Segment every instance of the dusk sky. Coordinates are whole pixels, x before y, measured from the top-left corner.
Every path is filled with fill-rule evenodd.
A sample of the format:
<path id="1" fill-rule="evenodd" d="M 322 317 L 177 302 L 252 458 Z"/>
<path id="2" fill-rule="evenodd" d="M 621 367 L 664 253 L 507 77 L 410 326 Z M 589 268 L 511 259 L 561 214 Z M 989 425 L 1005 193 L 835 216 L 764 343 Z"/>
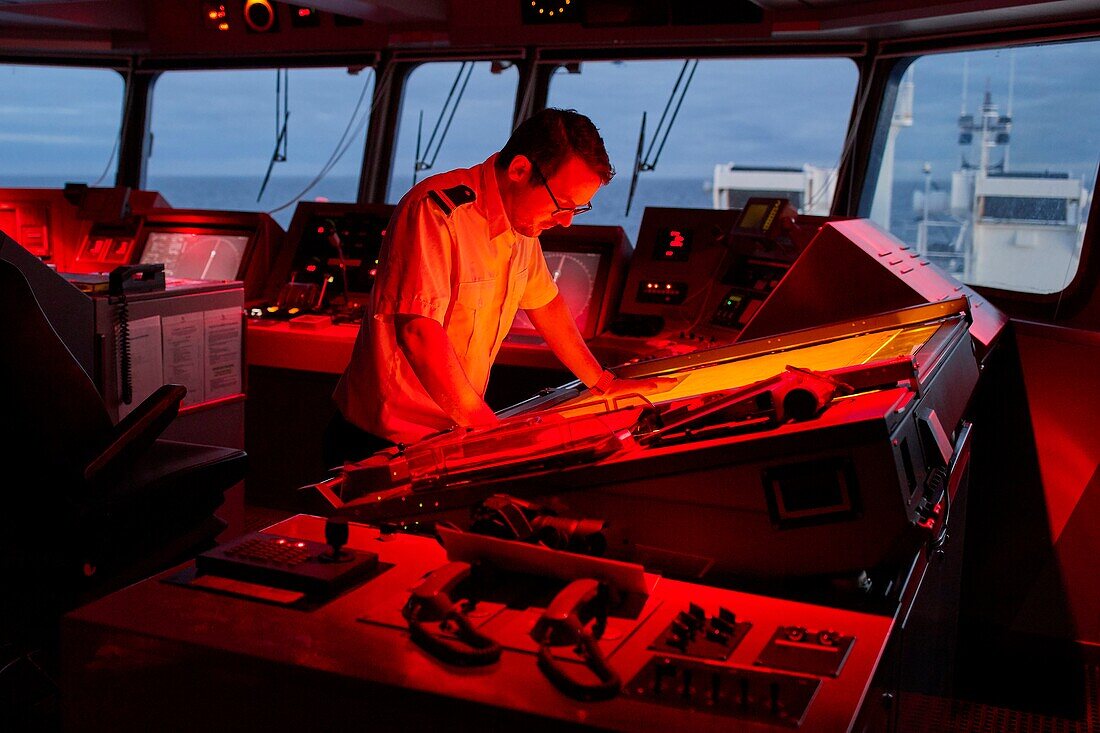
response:
<path id="1" fill-rule="evenodd" d="M 703 60 L 653 176 L 709 180 L 714 164 L 731 161 L 743 165 L 836 165 L 855 92 L 856 67 L 846 59 Z M 16 185 L 23 176 L 48 174 L 66 180 L 94 180 L 108 167 L 121 116 L 122 82 L 114 72 L 2 66 L 0 76 L 0 184 Z M 275 71 L 166 73 L 155 89 L 152 122 L 155 141 L 149 167 L 150 178 L 179 175 L 262 177 L 275 142 Z M 1100 42 L 1020 49 L 1015 55 L 1012 166 L 1028 170 L 1060 170 L 1091 179 L 1095 174 L 1099 144 L 1100 94 L 1092 76 L 1100 64 Z M 371 70 L 350 76 L 344 69 L 291 71 L 288 160 L 275 165 L 275 179 L 317 175 L 351 121 L 350 145 L 329 176 L 354 177 L 361 162 L 365 113 L 374 81 Z M 642 111 L 648 112 L 648 132 L 651 137 L 682 62 L 584 63 L 580 75 L 557 73 L 551 87 L 550 104 L 575 108 L 589 115 L 602 130 L 621 180 L 629 179 Z M 959 163 L 956 126 L 963 82 L 963 54 L 924 58 L 915 64 L 914 126 L 898 136 L 897 177 L 916 179 L 925 160 L 932 164 L 934 178 L 946 179 Z M 499 148 L 508 134 L 517 75 L 514 69 L 490 75 L 488 63 L 479 63 L 432 172 L 474 164 Z M 419 68 L 410 79 L 395 164 L 395 179 L 411 177 L 417 117 L 423 109 L 425 143 L 459 64 L 447 63 Z M 1003 114 L 1009 102 L 1010 52 L 969 52 L 968 111 L 975 112 L 988 83 Z M 365 101 L 353 117 L 356 102 L 365 89 Z"/>

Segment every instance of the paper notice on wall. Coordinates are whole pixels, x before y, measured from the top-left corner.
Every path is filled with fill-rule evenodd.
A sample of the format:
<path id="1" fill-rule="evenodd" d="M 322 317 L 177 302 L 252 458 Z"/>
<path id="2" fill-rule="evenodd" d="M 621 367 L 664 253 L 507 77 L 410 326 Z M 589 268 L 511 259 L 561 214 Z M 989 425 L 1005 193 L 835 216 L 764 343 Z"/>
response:
<path id="1" fill-rule="evenodd" d="M 163 363 L 165 383 L 184 385 L 187 389 L 187 393 L 183 401 L 184 405 L 198 404 L 205 400 L 204 317 L 202 311 L 162 317 Z"/>
<path id="2" fill-rule="evenodd" d="M 226 308 L 204 312 L 205 348 L 205 400 L 212 400 L 241 393 L 243 389 L 242 368 L 242 351 L 243 329 L 242 314 L 240 308 Z"/>
<path id="3" fill-rule="evenodd" d="M 132 399 L 129 405 L 121 401 L 125 376 L 123 368 L 124 352 L 121 345 L 118 354 L 119 396 L 119 419 L 131 412 L 147 397 L 164 384 L 163 367 L 161 316 L 150 317 L 129 321 L 129 374 L 132 391 Z"/>

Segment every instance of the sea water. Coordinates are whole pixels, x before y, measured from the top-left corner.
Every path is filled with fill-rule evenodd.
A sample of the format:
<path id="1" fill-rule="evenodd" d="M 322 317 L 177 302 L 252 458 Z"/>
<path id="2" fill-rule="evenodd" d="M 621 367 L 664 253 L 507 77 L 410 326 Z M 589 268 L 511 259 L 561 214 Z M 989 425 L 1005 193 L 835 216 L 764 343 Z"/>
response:
<path id="1" fill-rule="evenodd" d="M 326 178 L 311 186 L 310 177 L 274 176 L 258 200 L 262 178 L 255 176 L 192 177 L 186 176 L 158 176 L 147 188 L 159 192 L 173 207 L 241 211 L 268 211 L 285 230 L 289 225 L 298 201 L 321 201 L 344 202 L 355 200 L 358 183 L 356 177 L 338 176 Z M 622 226 L 631 242 L 636 242 L 645 206 L 708 209 L 712 207 L 712 195 L 704 179 L 640 176 L 630 211 L 625 212 L 630 181 L 621 175 L 595 196 L 593 210 L 575 218 L 575 223 Z M 913 192 L 924 185 L 922 181 L 895 181 L 890 229 L 898 239 L 915 244 L 919 215 L 913 211 Z M 7 176 L 0 183 L 0 187 L 62 187 L 66 180 L 82 180 L 53 176 L 15 177 Z M 388 200 L 395 201 L 411 186 L 411 178 L 395 177 Z"/>

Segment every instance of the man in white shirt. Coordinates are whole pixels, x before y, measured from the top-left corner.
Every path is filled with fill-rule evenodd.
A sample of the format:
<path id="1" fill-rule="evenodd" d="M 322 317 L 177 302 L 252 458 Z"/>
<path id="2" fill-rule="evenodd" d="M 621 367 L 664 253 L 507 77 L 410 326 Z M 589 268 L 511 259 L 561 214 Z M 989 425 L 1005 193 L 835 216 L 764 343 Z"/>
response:
<path id="1" fill-rule="evenodd" d="M 352 358 L 333 395 L 340 412 L 326 433 L 326 459 L 356 460 L 393 443 L 411 443 L 455 425 L 489 425 L 498 420 L 483 398 L 492 364 L 518 308 L 522 308 L 560 361 L 594 392 L 652 391 L 661 380 L 620 380 L 600 365 L 585 343 L 547 267 L 537 236 L 554 225 L 570 226 L 574 216 L 590 209 L 593 195 L 615 175 L 599 133 L 588 118 L 572 110 L 545 109 L 519 125 L 503 149 L 479 165 L 432 176 L 413 187 L 398 204 L 387 229 L 369 310 L 355 344 Z"/>

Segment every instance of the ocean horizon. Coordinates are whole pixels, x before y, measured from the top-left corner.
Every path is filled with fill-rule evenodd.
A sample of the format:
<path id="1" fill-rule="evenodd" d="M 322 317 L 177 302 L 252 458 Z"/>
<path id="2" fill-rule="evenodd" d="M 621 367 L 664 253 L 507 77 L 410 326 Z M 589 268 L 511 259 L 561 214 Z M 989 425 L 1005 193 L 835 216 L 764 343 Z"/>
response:
<path id="1" fill-rule="evenodd" d="M 271 179 L 260 201 L 256 201 L 262 178 L 250 176 L 203 176 L 175 175 L 151 177 L 146 189 L 158 191 L 173 208 L 193 208 L 232 211 L 260 211 L 269 213 L 285 231 L 289 226 L 298 201 L 349 202 L 355 200 L 358 183 L 357 176 L 334 176 L 323 179 L 302 195 L 313 179 L 308 176 L 287 176 Z M 639 180 L 630 212 L 625 213 L 629 179 L 621 175 L 596 195 L 593 210 L 577 218 L 577 223 L 622 226 L 631 242 L 636 241 L 645 206 L 711 209 L 712 203 L 709 179 L 642 176 Z M 915 240 L 918 217 L 913 208 L 913 194 L 924 182 L 899 180 L 895 182 L 891 211 L 891 232 L 907 243 Z M 67 180 L 82 181 L 78 176 L 36 175 L 32 176 L 5 176 L 0 179 L 0 186 L 23 188 L 61 188 Z M 394 177 L 390 191 L 403 193 L 412 185 L 411 177 Z M 401 196 L 395 193 L 387 198 L 393 203 Z M 85 177 L 82 182 L 91 182 L 95 177 Z"/>

